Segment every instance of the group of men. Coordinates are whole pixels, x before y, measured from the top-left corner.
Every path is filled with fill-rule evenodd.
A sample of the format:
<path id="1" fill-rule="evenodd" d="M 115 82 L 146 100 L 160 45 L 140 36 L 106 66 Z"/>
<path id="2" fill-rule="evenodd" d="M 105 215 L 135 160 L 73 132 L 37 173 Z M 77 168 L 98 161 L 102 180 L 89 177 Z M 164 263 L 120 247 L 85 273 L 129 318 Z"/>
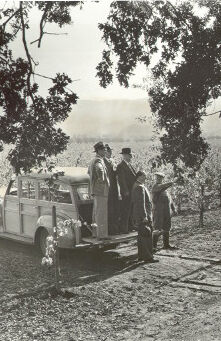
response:
<path id="1" fill-rule="evenodd" d="M 133 230 L 138 230 L 138 259 L 147 262 L 155 261 L 153 258 L 153 252 L 156 247 L 159 236 L 163 235 L 164 248 L 171 248 L 169 241 L 169 232 L 171 225 L 171 217 L 170 210 L 175 208 L 171 204 L 166 189 L 172 186 L 173 182 L 163 184 L 164 173 L 156 173 L 156 182 L 152 189 L 152 202 L 149 193 L 145 185 L 147 177 L 145 171 L 140 171 L 136 172 L 131 163 L 132 155 L 131 148 L 123 148 L 121 152 L 122 156 L 121 161 L 117 166 L 112 158 L 112 150 L 109 145 L 99 142 L 94 145 L 95 156 L 89 165 L 88 172 L 90 176 L 90 194 L 94 201 L 93 210 L 93 221 L 97 226 L 97 237 L 100 239 L 108 239 L 110 235 L 121 234 L 126 234 Z"/>

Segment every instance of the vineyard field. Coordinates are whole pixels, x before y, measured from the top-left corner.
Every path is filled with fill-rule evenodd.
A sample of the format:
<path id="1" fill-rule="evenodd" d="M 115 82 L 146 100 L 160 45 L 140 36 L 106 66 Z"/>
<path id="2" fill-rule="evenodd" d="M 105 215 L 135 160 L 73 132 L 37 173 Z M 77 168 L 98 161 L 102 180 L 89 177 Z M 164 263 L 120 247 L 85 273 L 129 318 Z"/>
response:
<path id="1" fill-rule="evenodd" d="M 192 178 L 189 177 L 190 169 L 185 169 L 185 165 L 181 164 L 180 168 L 182 172 L 182 185 L 173 186 L 170 192 L 172 198 L 179 211 L 183 210 L 200 211 L 203 201 L 205 209 L 215 208 L 221 204 L 221 155 L 221 139 L 210 139 L 211 150 L 199 172 L 195 174 Z M 162 171 L 166 174 L 165 181 L 173 181 L 175 174 L 172 165 L 166 164 L 159 165 L 155 161 L 156 159 L 160 160 L 159 143 L 155 141 L 148 140 L 146 141 L 108 142 L 113 150 L 113 157 L 116 163 L 120 162 L 122 148 L 129 147 L 133 150 L 133 166 L 138 170 L 145 170 L 147 173 L 147 181 L 146 185 L 150 192 L 154 182 L 154 173 L 158 170 Z M 90 161 L 94 156 L 93 146 L 96 142 L 78 142 L 71 140 L 66 151 L 59 155 L 48 160 L 48 164 L 52 162 L 55 166 L 64 167 L 74 166 L 79 167 L 88 167 Z M 0 155 L 0 187 L 6 186 L 12 174 L 12 170 L 7 159 L 8 147 Z M 202 194 L 202 185 L 203 187 L 203 197 Z"/>

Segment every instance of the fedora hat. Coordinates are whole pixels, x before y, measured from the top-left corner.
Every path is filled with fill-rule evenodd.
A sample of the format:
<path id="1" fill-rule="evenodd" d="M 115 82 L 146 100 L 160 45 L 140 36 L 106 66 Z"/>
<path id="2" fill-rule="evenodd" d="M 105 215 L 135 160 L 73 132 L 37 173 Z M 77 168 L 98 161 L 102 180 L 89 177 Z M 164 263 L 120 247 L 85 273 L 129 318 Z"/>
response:
<path id="1" fill-rule="evenodd" d="M 99 141 L 101 142 L 97 142 L 94 146 L 94 152 L 97 152 L 99 150 L 106 149 L 106 147 L 103 142 Z"/>
<path id="2" fill-rule="evenodd" d="M 110 148 L 111 147 L 107 144 L 105 144 L 105 146 L 106 150 L 110 151 L 114 149 Z"/>
<path id="3" fill-rule="evenodd" d="M 131 148 L 122 148 L 122 150 L 120 154 L 127 154 L 132 155 L 132 153 Z"/>
<path id="4" fill-rule="evenodd" d="M 161 172 L 156 172 L 155 175 L 156 176 L 164 178 L 165 176 L 165 174 Z"/>

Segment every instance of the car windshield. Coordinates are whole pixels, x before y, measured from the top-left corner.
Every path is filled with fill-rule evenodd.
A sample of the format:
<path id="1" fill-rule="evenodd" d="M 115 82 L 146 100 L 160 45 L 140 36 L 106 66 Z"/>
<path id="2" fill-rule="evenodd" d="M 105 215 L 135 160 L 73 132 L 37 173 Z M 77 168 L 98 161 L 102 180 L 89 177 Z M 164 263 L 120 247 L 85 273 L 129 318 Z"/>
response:
<path id="1" fill-rule="evenodd" d="M 90 200 L 88 185 L 86 184 L 84 185 L 79 185 L 77 188 L 78 199 L 82 201 L 89 200 Z"/>
<path id="2" fill-rule="evenodd" d="M 14 180 L 11 180 L 10 188 L 9 189 L 8 194 L 11 195 L 17 196 L 18 192 L 17 183 L 17 179 L 12 179 Z"/>

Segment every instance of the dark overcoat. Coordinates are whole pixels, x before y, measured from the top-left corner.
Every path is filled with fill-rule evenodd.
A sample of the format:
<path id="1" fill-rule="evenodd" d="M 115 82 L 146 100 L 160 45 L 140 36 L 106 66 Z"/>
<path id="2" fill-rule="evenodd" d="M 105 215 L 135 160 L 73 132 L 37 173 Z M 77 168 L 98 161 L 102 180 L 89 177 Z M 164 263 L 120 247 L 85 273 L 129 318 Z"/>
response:
<path id="1" fill-rule="evenodd" d="M 152 195 L 153 211 L 152 209 L 153 215 L 153 224 L 154 230 L 160 230 L 169 231 L 171 227 L 171 222 L 170 203 L 170 199 L 168 194 L 166 190 L 167 189 L 172 186 L 173 182 L 168 182 L 170 183 L 159 184 L 155 183 L 152 189 Z"/>
<path id="2" fill-rule="evenodd" d="M 114 234 L 119 232 L 118 222 L 119 218 L 119 188 L 117 180 L 117 175 L 115 167 L 114 161 L 111 159 L 104 158 L 105 166 L 106 166 L 110 185 L 108 195 L 108 228 L 109 234 Z"/>
<path id="3" fill-rule="evenodd" d="M 137 240 L 138 250 L 138 258 L 141 260 L 150 260 L 153 258 L 152 235 L 151 212 L 151 205 L 150 196 L 145 186 L 140 183 L 137 180 L 133 186 L 131 198 L 132 210 L 132 215 L 135 226 L 138 232 Z M 147 222 L 143 219 L 148 220 Z"/>
<path id="4" fill-rule="evenodd" d="M 131 214 L 131 194 L 132 188 L 136 180 L 136 172 L 132 165 L 130 163 L 126 163 L 123 159 L 122 162 L 118 164 L 117 169 L 117 176 L 120 188 L 120 193 L 122 198 L 120 206 L 120 232 L 124 233 L 128 233 L 128 230 L 132 230 L 133 228 L 132 223 L 130 218 Z"/>
<path id="5" fill-rule="evenodd" d="M 140 183 L 136 181 L 133 187 L 132 192 L 131 198 L 132 212 L 133 222 L 134 220 L 135 225 L 139 225 L 144 219 L 145 218 L 151 217 L 151 204 L 149 192 L 147 190 L 145 186 Z"/>
<path id="6" fill-rule="evenodd" d="M 129 196 L 131 194 L 132 188 L 135 182 L 136 178 L 136 172 L 132 165 L 129 163 L 127 163 L 123 160 L 118 164 L 117 169 L 117 174 L 120 187 L 120 192 L 122 196 L 125 196 L 125 193 L 129 192 Z"/>

